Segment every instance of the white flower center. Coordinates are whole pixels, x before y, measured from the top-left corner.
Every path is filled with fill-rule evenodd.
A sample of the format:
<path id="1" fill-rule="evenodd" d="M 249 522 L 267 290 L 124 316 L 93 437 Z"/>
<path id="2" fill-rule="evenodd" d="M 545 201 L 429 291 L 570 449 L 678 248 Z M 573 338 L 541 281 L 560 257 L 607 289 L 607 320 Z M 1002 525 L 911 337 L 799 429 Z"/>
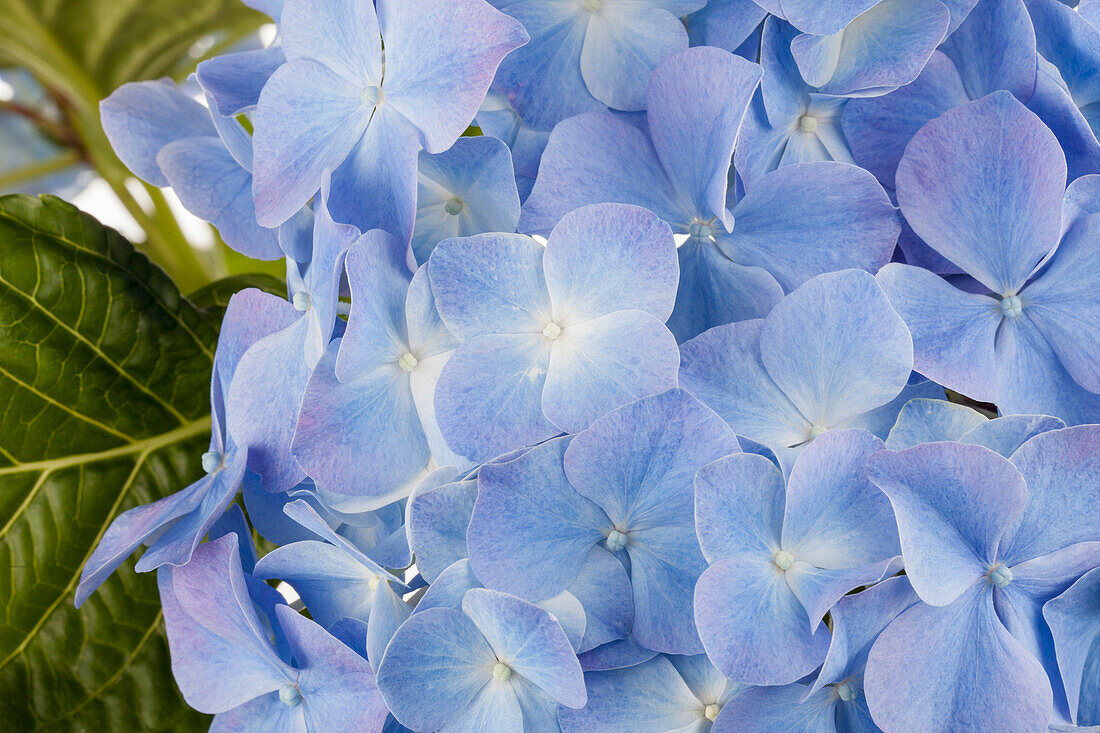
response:
<path id="1" fill-rule="evenodd" d="M 1000 306 L 1003 315 L 1009 318 L 1016 318 L 1020 316 L 1022 312 L 1022 302 L 1018 295 L 1012 295 L 1001 299 Z"/>
<path id="2" fill-rule="evenodd" d="M 691 223 L 689 230 L 689 236 L 691 240 L 702 243 L 709 242 L 714 233 L 714 229 L 709 223 L 696 220 Z"/>
<path id="3" fill-rule="evenodd" d="M 597 12 L 600 8 L 601 4 L 601 0 L 584 0 L 583 4 L 585 9 L 592 13 Z"/>
<path id="4" fill-rule="evenodd" d="M 809 134 L 814 133 L 818 126 L 818 122 L 817 118 L 809 114 L 804 114 L 799 118 L 798 125 L 801 132 Z"/>
<path id="5" fill-rule="evenodd" d="M 498 662 L 494 665 L 492 673 L 495 680 L 499 682 L 505 682 L 511 677 L 511 668 L 506 664 L 502 662 Z"/>
<path id="6" fill-rule="evenodd" d="M 377 85 L 373 84 L 364 88 L 361 93 L 361 102 L 364 107 L 369 109 L 378 105 L 381 100 L 382 94 L 381 88 Z"/>
<path id="7" fill-rule="evenodd" d="M 302 290 L 294 293 L 292 299 L 292 303 L 294 308 L 299 311 L 304 312 L 310 308 L 311 302 L 311 295 L 306 291 Z"/>
<path id="8" fill-rule="evenodd" d="M 794 565 L 794 558 L 792 554 L 785 550 L 779 550 L 773 557 L 773 562 L 780 570 L 785 571 L 789 570 Z"/>
<path id="9" fill-rule="evenodd" d="M 843 701 L 848 702 L 852 700 L 856 697 L 856 689 L 848 682 L 842 682 L 836 686 L 836 691 L 839 698 Z"/>
<path id="10" fill-rule="evenodd" d="M 550 321 L 552 322 L 547 323 L 542 332 L 545 338 L 551 340 L 555 340 L 561 335 L 562 329 L 556 322 Z"/>
<path id="11" fill-rule="evenodd" d="M 418 364 L 418 359 L 410 352 L 405 352 L 400 358 L 398 364 L 400 368 L 407 372 L 413 371 Z"/>
<path id="12" fill-rule="evenodd" d="M 453 216 L 458 216 L 464 209 L 464 203 L 459 197 L 453 197 L 445 203 L 444 208 L 447 214 Z"/>
<path id="13" fill-rule="evenodd" d="M 376 591 L 380 583 L 380 578 L 375 575 L 370 577 L 368 581 L 368 587 L 371 592 Z"/>
<path id="14" fill-rule="evenodd" d="M 814 440 L 828 431 L 828 428 L 822 425 L 814 423 L 810 428 L 808 434 L 810 441 Z"/>
<path id="15" fill-rule="evenodd" d="M 607 548 L 612 552 L 617 552 L 623 549 L 628 543 L 628 536 L 624 533 L 620 532 L 616 529 L 612 529 L 608 534 L 606 541 Z"/>
<path id="16" fill-rule="evenodd" d="M 715 704 L 709 704 L 705 706 L 704 717 L 708 720 L 713 722 L 717 717 L 721 709 L 719 705 Z"/>
<path id="17" fill-rule="evenodd" d="M 301 696 L 299 688 L 293 684 L 285 684 L 279 691 L 279 697 L 282 703 L 288 707 L 297 707 L 301 702 Z"/>
<path id="18" fill-rule="evenodd" d="M 989 569 L 988 575 L 990 583 L 996 587 L 1003 588 L 1010 584 L 1013 579 L 1013 575 L 1011 571 L 1008 567 L 1001 564 L 998 564 Z"/>
<path id="19" fill-rule="evenodd" d="M 222 455 L 216 451 L 208 451 L 202 454 L 201 463 L 203 469 L 207 474 L 211 474 L 218 470 L 222 465 Z"/>

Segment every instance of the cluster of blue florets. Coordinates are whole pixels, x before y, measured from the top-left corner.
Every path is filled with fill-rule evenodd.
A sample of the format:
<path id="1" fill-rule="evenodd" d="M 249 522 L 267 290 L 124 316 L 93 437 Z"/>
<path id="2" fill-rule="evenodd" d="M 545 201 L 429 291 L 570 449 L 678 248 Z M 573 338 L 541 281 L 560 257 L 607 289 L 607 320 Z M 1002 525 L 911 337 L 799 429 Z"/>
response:
<path id="1" fill-rule="evenodd" d="M 274 45 L 207 60 L 182 88 L 166 81 L 127 84 L 102 103 L 103 124 L 120 157 L 146 182 L 169 187 L 235 249 L 256 259 L 286 259 L 288 298 L 246 289 L 231 299 L 221 331 L 211 389 L 214 430 L 200 482 L 117 517 L 83 571 L 78 603 L 143 544 L 138 571 L 156 570 L 176 680 L 186 700 L 223 730 L 581 732 L 1048 731 L 1100 725 L 1100 153 L 1100 1 L 1033 0 L 249 0 L 278 24 Z M 253 530 L 277 547 L 257 558 Z"/>

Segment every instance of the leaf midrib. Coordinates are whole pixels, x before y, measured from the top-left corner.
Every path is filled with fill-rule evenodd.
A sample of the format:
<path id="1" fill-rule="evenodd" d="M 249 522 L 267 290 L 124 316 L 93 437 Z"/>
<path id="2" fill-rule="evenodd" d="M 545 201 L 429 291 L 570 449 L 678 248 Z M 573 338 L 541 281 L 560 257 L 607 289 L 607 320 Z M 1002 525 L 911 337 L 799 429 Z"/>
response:
<path id="1" fill-rule="evenodd" d="M 61 467 L 77 465 L 138 453 L 138 458 L 107 515 L 109 521 L 105 522 L 77 567 L 82 568 L 91 556 L 145 464 L 147 457 L 165 447 L 210 430 L 211 420 L 210 416 L 169 432 L 128 446 L 97 453 L 76 456 L 24 465 L 47 466 L 44 470 L 51 471 Z M 46 608 L 37 622 L 7 657 L 0 661 L 0 671 L 21 654 L 28 644 L 37 634 L 61 602 L 67 598 L 74 588 L 80 575 L 78 570 L 72 577 L 55 601 Z M 27 498 L 14 514 L 11 520 L 0 533 L 1 539 L 46 481 L 39 481 L 38 487 Z M 0 469 L 0 476 L 14 472 L 9 469 Z"/>

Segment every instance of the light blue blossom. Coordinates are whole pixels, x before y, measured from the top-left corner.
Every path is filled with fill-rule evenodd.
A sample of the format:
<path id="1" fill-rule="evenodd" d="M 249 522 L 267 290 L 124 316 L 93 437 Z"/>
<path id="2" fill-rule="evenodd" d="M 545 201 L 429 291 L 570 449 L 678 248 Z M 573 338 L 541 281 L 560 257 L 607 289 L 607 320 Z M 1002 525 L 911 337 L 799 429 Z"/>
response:
<path id="1" fill-rule="evenodd" d="M 557 731 L 556 711 L 559 704 L 575 708 L 584 706 L 587 698 L 581 668 L 560 624 L 549 613 L 514 596 L 477 587 L 466 592 L 459 610 L 442 606 L 415 613 L 395 634 L 378 671 L 378 685 L 395 718 L 414 731 L 471 731 L 493 729 L 501 731 Z"/>
<path id="2" fill-rule="evenodd" d="M 673 238 L 668 226 L 640 207 L 608 204 L 581 208 L 559 221 L 544 248 L 528 236 L 496 234 L 444 241 L 434 250 L 427 269 L 441 320 L 461 343 L 441 372 L 435 395 L 435 412 L 442 434 L 452 451 L 478 462 L 568 431 L 577 432 L 608 411 L 633 400 L 675 386 L 679 358 L 673 337 L 664 324 L 672 309 L 678 272 Z"/>
<path id="3" fill-rule="evenodd" d="M 231 533 L 198 548 L 191 562 L 181 567 L 166 567 L 157 574 L 175 680 L 187 702 L 198 710 L 216 715 L 213 728 L 225 730 L 257 729 L 310 732 L 359 730 L 362 726 L 379 728 L 388 713 L 367 662 L 312 621 L 285 605 L 276 607 L 277 620 L 294 656 L 293 665 L 277 656 L 253 608 L 246 589 L 236 536 Z"/>
<path id="4" fill-rule="evenodd" d="M 520 25 L 481 0 L 379 0 L 377 11 L 372 0 L 286 0 L 280 19 L 281 46 L 288 60 L 265 83 L 255 113 L 255 171 L 254 190 L 258 221 L 272 227 L 285 222 L 321 188 L 326 169 L 332 172 L 333 196 L 328 203 L 335 218 L 363 229 L 383 228 L 406 243 L 411 236 L 415 217 L 417 152 L 423 147 L 429 154 L 447 151 L 471 121 L 501 59 L 528 39 Z"/>
<path id="5" fill-rule="evenodd" d="M 1007 92 L 1001 91 L 948 112 L 924 127 L 911 141 L 897 171 L 898 197 L 902 212 L 916 233 L 932 248 L 980 282 L 978 293 L 962 289 L 921 268 L 891 263 L 879 273 L 878 279 L 914 336 L 914 369 L 935 381 L 979 401 L 996 403 L 1003 413 L 1050 414 L 1074 425 L 1100 417 L 1100 333 L 1094 324 L 1100 323 L 1100 273 L 1095 264 L 1095 229 L 1100 221 L 1070 207 L 1091 207 L 1097 199 L 1091 177 L 1081 178 L 1066 192 L 1066 162 L 1054 134 Z M 1063 199 L 1068 215 L 1063 223 Z"/>
<path id="6" fill-rule="evenodd" d="M 1063 692 L 1050 684 L 1058 679 L 1050 633 L 1041 615 L 1042 605 L 1063 591 L 1084 573 L 1100 564 L 1100 525 L 1079 519 L 1095 515 L 1100 486 L 1096 457 L 1100 439 L 1096 425 L 1048 431 L 1030 439 L 1007 459 L 982 446 L 945 442 L 924 444 L 899 452 L 883 451 L 869 460 L 870 477 L 889 498 L 897 519 L 907 577 L 923 603 L 910 608 L 887 627 L 872 649 L 867 663 L 866 690 L 869 710 L 884 730 L 928 730 L 946 726 L 1044 730 L 1054 710 L 1065 707 Z M 968 694 L 954 694 L 964 684 Z"/>
<path id="7" fill-rule="evenodd" d="M 864 431 L 833 431 L 816 439 L 799 457 L 784 488 L 784 474 L 767 458 L 750 454 L 734 455 L 702 468 L 696 478 L 695 522 L 699 540 L 709 565 L 695 587 L 695 621 L 709 658 L 731 679 L 752 684 L 777 685 L 793 683 L 824 663 L 831 636 L 821 619 L 845 593 L 876 582 L 900 569 L 898 538 L 888 500 L 866 477 L 866 458 L 883 448 L 881 440 Z"/>

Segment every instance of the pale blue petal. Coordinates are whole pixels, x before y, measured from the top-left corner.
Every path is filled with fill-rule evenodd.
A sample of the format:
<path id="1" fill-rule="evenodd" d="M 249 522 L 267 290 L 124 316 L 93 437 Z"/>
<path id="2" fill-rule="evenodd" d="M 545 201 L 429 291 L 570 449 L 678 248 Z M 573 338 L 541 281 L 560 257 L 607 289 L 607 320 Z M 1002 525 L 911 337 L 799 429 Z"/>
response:
<path id="1" fill-rule="evenodd" d="M 690 239 L 677 248 L 680 276 L 675 305 L 667 325 L 679 342 L 684 342 L 711 328 L 730 323 L 764 317 L 784 297 L 783 288 L 765 268 L 740 265 L 731 260 L 712 242 L 701 242 Z"/>
<path id="2" fill-rule="evenodd" d="M 719 219 L 727 230 L 734 223 L 725 206 L 729 162 L 732 158 L 737 131 L 762 74 L 760 67 L 731 54 L 714 48 L 695 48 L 674 54 L 664 60 L 651 77 L 647 96 L 648 122 L 651 139 L 665 170 L 681 195 L 690 200 L 697 216 L 704 220 Z"/>
<path id="3" fill-rule="evenodd" d="M 886 446 L 891 450 L 900 451 L 924 443 L 947 441 L 960 441 L 969 431 L 991 421 L 979 412 L 969 407 L 939 399 L 922 399 L 910 400 L 901 410 L 886 442 Z"/>
<path id="4" fill-rule="evenodd" d="M 792 51 L 805 80 L 825 94 L 852 96 L 870 96 L 885 93 L 914 80 L 923 68 L 929 57 L 945 36 L 951 15 L 943 5 L 935 0 L 883 0 L 851 22 L 837 35 L 821 36 L 801 35 L 792 42 Z"/>
<path id="5" fill-rule="evenodd" d="M 521 213 L 519 230 L 548 236 L 554 226 L 565 214 L 584 205 L 604 202 L 634 204 L 649 209 L 681 231 L 686 232 L 695 214 L 690 199 L 677 190 L 665 171 L 648 136 L 625 120 L 603 112 L 594 112 L 570 118 L 557 125 L 551 133 L 538 169 L 538 177 Z"/>
<path id="6" fill-rule="evenodd" d="M 225 116 L 235 116 L 256 106 L 263 87 L 274 71 L 286 61 L 282 46 L 226 54 L 210 58 L 200 63 L 196 69 L 196 76 L 203 89 L 212 101 L 215 113 Z"/>
<path id="7" fill-rule="evenodd" d="M 867 459 L 883 447 L 883 442 L 868 432 L 857 430 L 830 431 L 815 439 L 799 456 L 790 474 L 787 487 L 781 546 L 793 554 L 796 560 L 809 563 L 817 568 L 832 569 L 858 568 L 883 562 L 901 554 L 896 526 L 889 500 L 866 476 Z"/>
<path id="8" fill-rule="evenodd" d="M 277 260 L 283 257 L 276 232 L 257 224 L 252 192 L 252 175 L 233 158 L 219 138 L 203 137 L 185 139 L 171 143 L 162 148 L 156 157 L 157 163 L 182 203 L 190 212 L 214 225 L 227 245 L 248 257 L 265 260 Z"/>
<path id="9" fill-rule="evenodd" d="M 704 706 L 695 696 L 667 657 L 659 656 L 643 664 L 623 669 L 589 673 L 584 676 L 588 691 L 588 705 L 580 710 L 562 710 L 558 715 L 564 733 L 619 733 L 623 731 L 664 731 L 679 730 L 701 721 Z"/>
<path id="10" fill-rule="evenodd" d="M 550 301 L 542 265 L 544 248 L 531 238 L 513 234 L 487 234 L 465 238 L 446 240 L 437 246 L 427 266 L 438 312 L 447 327 L 460 341 L 487 334 L 541 333 L 550 316 Z"/>
<path id="11" fill-rule="evenodd" d="M 823 619 L 837 601 L 848 593 L 859 588 L 873 585 L 902 569 L 900 556 L 858 567 L 835 569 L 822 569 L 796 559 L 792 567 L 785 574 L 789 586 L 803 608 L 811 629 L 815 630 L 820 626 Z"/>
<path id="12" fill-rule="evenodd" d="M 761 358 L 769 375 L 812 424 L 828 428 L 844 420 L 887 403 L 897 396 L 905 386 L 912 369 L 912 341 L 908 330 L 872 276 L 857 269 L 817 276 L 779 303 L 765 319 L 760 336 Z"/>
<path id="13" fill-rule="evenodd" d="M 723 418 L 735 432 L 768 447 L 782 459 L 793 458 L 787 449 L 805 441 L 811 426 L 771 378 L 760 359 L 759 344 L 763 321 L 755 320 L 714 328 L 683 344 L 681 348 L 680 384 Z"/>
<path id="14" fill-rule="evenodd" d="M 676 387 L 680 358 L 675 338 L 662 322 L 647 312 L 636 310 L 622 310 L 574 325 L 564 325 L 559 336 L 552 343 L 542 399 L 542 411 L 551 422 L 563 431 L 574 433 L 587 428 L 594 420 L 621 406 L 643 397 L 660 393 Z"/>
<path id="15" fill-rule="evenodd" d="M 544 2 L 521 2 L 514 0 L 494 0 L 494 4 L 522 23 L 533 40 L 506 57 L 501 64 L 493 86 L 506 95 L 527 124 L 539 130 L 551 130 L 556 124 L 569 117 L 605 107 L 589 91 L 581 72 L 580 60 L 588 23 L 587 13 L 580 11 L 574 2 L 567 0 L 552 0 Z"/>
<path id="16" fill-rule="evenodd" d="M 923 125 L 947 111 L 971 100 L 954 63 L 939 51 L 933 53 L 920 75 L 912 82 L 884 96 L 851 100 L 844 109 L 842 125 L 856 163 L 873 174 L 888 189 L 894 189 L 896 171 L 907 144 Z"/>
<path id="17" fill-rule="evenodd" d="M 528 34 L 520 23 L 480 0 L 422 0 L 413 4 L 400 0 L 378 0 L 378 18 L 385 44 L 385 104 L 393 107 L 416 126 L 422 146 L 430 153 L 440 153 L 450 148 L 474 118 L 502 59 L 510 52 L 528 42 Z"/>
<path id="18" fill-rule="evenodd" d="M 307 540 L 278 547 L 259 560 L 254 573 L 257 578 L 283 580 L 295 589 L 317 622 L 327 627 L 346 617 L 368 622 L 375 592 L 369 590 L 369 581 L 377 576 L 342 549 L 325 542 Z"/>
<path id="19" fill-rule="evenodd" d="M 939 50 L 952 60 L 970 99 L 977 99 L 1000 89 L 1009 91 L 1018 99 L 1026 103 L 1033 93 L 1036 81 L 1036 39 L 1030 16 L 1024 3 L 1013 0 L 995 0 L 976 4 L 956 30 L 948 37 Z"/>
<path id="20" fill-rule="evenodd" d="M 416 223 L 413 230 L 412 247 L 418 263 L 425 263 L 437 243 L 447 238 L 469 236 L 489 232 L 514 232 L 520 216 L 520 201 L 516 186 L 511 156 L 506 145 L 494 137 L 461 137 L 448 151 L 435 155 L 421 153 L 419 157 Z M 460 207 L 457 213 L 451 214 L 456 199 Z"/>
<path id="21" fill-rule="evenodd" d="M 1004 534 L 1000 547 L 1000 561 L 1010 564 L 1040 556 L 1079 542 L 1100 540 L 1100 524 L 1082 519 L 1095 516 L 1100 502 L 1100 425 L 1087 425 L 1041 433 L 1023 444 L 1012 456 L 1011 461 L 1017 467 L 1027 483 L 1029 501 L 1022 515 Z"/>
<path id="22" fill-rule="evenodd" d="M 278 611 L 280 625 L 285 631 L 296 661 L 301 670 L 298 681 L 308 730 L 340 730 L 352 720 L 357 724 L 371 730 L 380 728 L 389 712 L 375 684 L 375 676 L 365 660 L 314 622 L 286 606 L 281 606 Z"/>
<path id="23" fill-rule="evenodd" d="M 1056 245 L 1060 233 L 1061 203 L 1065 190 L 1066 170 L 1064 156 L 1053 133 L 1007 92 L 1002 91 L 950 111 L 922 128 L 909 145 L 897 171 L 897 192 L 902 212 L 916 233 L 935 250 L 1000 295 L 1016 294 L 1043 257 Z"/>
<path id="24" fill-rule="evenodd" d="M 1011 415 L 983 422 L 977 425 L 958 438 L 959 442 L 971 443 L 985 446 L 1009 459 L 1021 445 L 1036 435 L 1066 427 L 1064 422 L 1057 418 L 1046 416 L 1024 415 Z"/>
<path id="25" fill-rule="evenodd" d="M 999 394 L 998 406 L 1002 414 L 1044 414 L 1058 417 L 1070 425 L 1100 422 L 1100 394 L 1091 392 L 1078 385 L 1068 373 L 1044 336 L 1027 316 L 1017 319 L 1005 319 L 998 335 L 996 350 L 998 390 Z"/>
<path id="26" fill-rule="evenodd" d="M 307 58 L 323 64 L 351 83 L 367 84 L 381 82 L 383 75 L 383 56 L 378 19 L 373 5 L 355 0 L 285 0 L 281 14 L 277 17 L 282 45 L 288 59 Z"/>
<path id="27" fill-rule="evenodd" d="M 907 575 L 923 602 L 942 607 L 954 601 L 969 587 L 982 579 L 998 557 L 998 544 L 1006 529 L 1022 514 L 1029 495 L 1023 476 L 1008 460 L 981 446 L 952 443 L 929 443 L 898 452 L 884 450 L 868 460 L 868 468 L 871 478 L 890 499 L 897 520 Z"/>
<path id="28" fill-rule="evenodd" d="M 824 660 L 829 644 L 829 631 L 822 624 L 811 634 L 805 610 L 788 586 L 783 573 L 767 558 L 758 561 L 727 558 L 710 567 L 700 578 L 695 590 L 695 613 L 698 630 L 707 654 L 721 672 L 731 679 L 752 684 L 778 685 L 794 682 L 814 670 Z"/>
<path id="29" fill-rule="evenodd" d="M 715 720 L 714 733 L 776 733 L 780 731 L 797 731 L 801 733 L 836 733 L 841 730 L 835 722 L 837 706 L 842 704 L 831 690 L 819 692 L 808 697 L 809 688 L 801 683 L 781 686 L 752 688 L 734 697 L 723 707 L 722 712 L 733 725 L 726 727 Z"/>
<path id="30" fill-rule="evenodd" d="M 1063 239 L 1042 274 L 1025 288 L 1022 294 L 1023 306 L 1028 317 L 1044 335 L 1064 367 L 1079 385 L 1092 392 L 1100 392 L 1100 267 L 1097 263 L 1097 241 L 1100 236 L 1100 217 L 1089 217 L 1072 228 Z"/>
<path id="31" fill-rule="evenodd" d="M 692 46 L 713 46 L 735 53 L 742 43 L 748 41 L 767 14 L 766 9 L 752 0 L 710 0 L 704 8 L 689 16 L 685 20 Z"/>
<path id="32" fill-rule="evenodd" d="M 850 268 L 858 268 L 876 272 L 891 259 L 900 229 L 897 213 L 880 185 L 865 171 L 844 163 L 820 162 L 798 166 L 786 166 L 761 178 L 733 210 L 735 224 L 732 233 L 718 236 L 719 247 L 735 262 L 762 267 L 770 272 L 786 290 L 793 290 L 815 275 Z"/>
<path id="33" fill-rule="evenodd" d="M 479 476 L 479 493 L 467 534 L 471 565 L 480 580 L 491 588 L 502 588 L 526 598 L 537 600 L 552 596 L 563 590 L 576 578 L 592 547 L 603 540 L 612 525 L 602 510 L 575 490 L 567 480 L 561 464 L 569 439 L 557 439 L 539 446 L 509 462 L 483 466 Z"/>
<path id="34" fill-rule="evenodd" d="M 688 46 L 687 32 L 679 18 L 656 3 L 611 3 L 600 6 L 599 12 L 590 13 L 580 58 L 580 71 L 591 94 L 608 106 L 620 110 L 635 111 L 645 109 L 647 84 L 651 75 L 665 57 Z"/>
<path id="35" fill-rule="evenodd" d="M 410 544 L 416 556 L 417 568 L 427 581 L 432 582 L 451 564 L 467 556 L 466 534 L 477 496 L 477 482 L 472 480 L 452 482 L 428 488 L 418 487 L 410 499 L 407 511 L 408 532 Z"/>
<path id="36" fill-rule="evenodd" d="M 940 277 L 921 268 L 892 262 L 880 271 L 877 278 L 895 310 L 900 314 L 913 337 L 914 359 L 913 368 L 934 381 L 978 401 L 992 402 L 998 399 L 996 379 L 995 344 L 999 326 L 1004 319 L 1000 304 L 992 297 L 967 292 L 955 287 Z"/>
<path id="37" fill-rule="evenodd" d="M 157 155 L 167 143 L 191 137 L 208 137 L 217 135 L 208 110 L 188 96 L 168 79 L 156 81 L 136 82 L 123 85 L 100 103 L 100 114 L 103 128 L 115 152 L 131 171 L 148 182 L 161 187 L 170 185 L 155 160 Z"/>
<path id="38" fill-rule="evenodd" d="M 658 654 L 654 651 L 642 647 L 632 636 L 607 643 L 579 656 L 582 667 L 585 671 L 603 671 L 631 667 L 651 659 Z"/>
<path id="39" fill-rule="evenodd" d="M 357 143 L 332 173 L 332 194 L 329 205 L 336 220 L 353 224 L 363 231 L 379 228 L 388 231 L 404 243 L 411 239 L 416 216 L 416 173 L 419 147 L 415 129 L 408 120 L 388 105 L 375 110 L 369 125 Z"/>
<path id="40" fill-rule="evenodd" d="M 321 187 L 324 171 L 333 171 L 346 159 L 367 129 L 370 111 L 361 104 L 361 90 L 316 61 L 296 58 L 276 70 L 265 85 L 254 115 L 254 191 L 257 215 L 260 224 L 273 227 L 283 223 L 312 198 Z"/>
<path id="41" fill-rule="evenodd" d="M 882 439 L 886 439 L 897 420 L 899 412 L 909 402 L 915 399 L 933 399 L 942 401 L 947 398 L 943 387 L 929 380 L 914 381 L 912 376 L 909 383 L 893 400 L 878 408 L 841 422 L 834 429 L 852 429 L 865 430 Z"/>
<path id="42" fill-rule="evenodd" d="M 783 474 L 769 459 L 753 454 L 740 454 L 721 459 L 701 468 L 695 478 L 695 517 L 696 529 L 704 556 L 711 563 L 732 557 L 769 559 L 779 548 L 783 518 L 785 495 Z"/>
<path id="43" fill-rule="evenodd" d="M 492 648 L 474 623 L 462 612 L 447 608 L 433 608 L 414 614 L 397 630 L 377 671 L 377 684 L 390 710 L 400 722 L 415 730 L 438 730 L 468 711 L 480 691 L 492 682 L 492 669 L 497 660 Z"/>
<path id="44" fill-rule="evenodd" d="M 590 550 L 589 555 L 576 577 L 567 587 L 567 592 L 579 600 L 583 607 L 585 615 L 584 635 L 577 649 L 583 653 L 606 643 L 627 637 L 630 632 L 634 617 L 634 606 L 630 579 L 621 562 L 603 547 L 595 546 Z"/>
<path id="45" fill-rule="evenodd" d="M 877 4 L 880 0 L 780 0 L 784 18 L 802 32 L 817 35 L 830 35 L 841 31 L 858 16 Z"/>
<path id="46" fill-rule="evenodd" d="M 479 336 L 462 344 L 444 367 L 437 385 L 435 399 L 436 415 L 441 433 L 451 449 L 472 461 L 485 461 L 508 451 L 534 444 L 560 433 L 543 415 L 543 390 L 551 355 L 550 342 L 540 334 Z"/>
<path id="47" fill-rule="evenodd" d="M 1043 668 L 1007 631 L 997 617 L 992 603 L 991 584 L 974 586 L 946 608 L 920 604 L 909 609 L 887 627 L 873 647 L 868 660 L 865 682 L 868 704 L 876 722 L 886 730 L 1045 730 L 1052 711 L 1051 689 Z M 959 694 L 961 684 L 965 694 Z"/>
<path id="48" fill-rule="evenodd" d="M 550 696 L 567 707 L 580 708 L 586 703 L 586 694 L 582 671 L 572 648 L 559 623 L 545 611 L 514 596 L 487 589 L 471 589 L 465 596 L 462 603 L 463 611 L 481 631 L 499 659 Z"/>
<path id="49" fill-rule="evenodd" d="M 1097 707 L 1100 697 L 1100 691 L 1095 682 L 1095 675 L 1091 681 L 1087 673 L 1096 669 L 1096 639 L 1100 637 L 1100 568 L 1087 573 L 1062 594 L 1045 605 L 1042 612 L 1053 638 L 1061 680 L 1065 687 L 1072 719 L 1083 725 L 1100 724 Z"/>
<path id="50" fill-rule="evenodd" d="M 668 226 L 655 215 L 641 207 L 621 204 L 598 204 L 584 207 L 568 214 L 559 221 L 548 239 L 542 260 L 553 309 L 554 320 L 565 330 L 573 323 L 578 323 L 625 310 L 642 310 L 664 322 L 671 314 L 679 275 L 673 236 Z"/>

